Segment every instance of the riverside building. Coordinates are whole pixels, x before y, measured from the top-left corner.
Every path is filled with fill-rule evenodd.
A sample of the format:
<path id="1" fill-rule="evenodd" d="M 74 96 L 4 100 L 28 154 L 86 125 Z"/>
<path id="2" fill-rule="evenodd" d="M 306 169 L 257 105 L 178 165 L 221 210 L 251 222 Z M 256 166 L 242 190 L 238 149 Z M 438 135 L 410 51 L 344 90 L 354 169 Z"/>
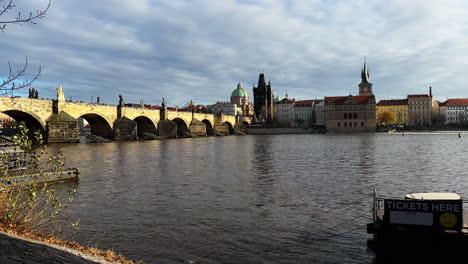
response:
<path id="1" fill-rule="evenodd" d="M 380 100 L 377 104 L 376 109 L 377 107 L 377 116 L 381 115 L 385 112 L 390 112 L 395 114 L 396 118 L 395 124 L 403 125 L 407 125 L 408 123 L 408 99 L 395 99 L 391 100 Z"/>
<path id="2" fill-rule="evenodd" d="M 429 87 L 429 94 L 413 94 L 407 96 L 408 101 L 409 125 L 427 125 L 432 124 L 433 111 L 437 111 L 438 106 L 436 101 L 433 100 L 432 91 L 432 87 Z"/>
<path id="3" fill-rule="evenodd" d="M 280 126 L 281 127 L 293 127 L 294 125 L 294 106 L 295 100 L 293 99 L 288 98 L 287 94 L 286 93 L 286 98 L 281 99 L 279 102 L 275 103 L 275 111 L 276 125 Z"/>
<path id="4" fill-rule="evenodd" d="M 316 105 L 318 100 L 303 100 L 301 101 L 296 101 L 293 108 L 294 110 L 294 126 L 297 127 L 307 128 L 316 125 L 317 120 Z"/>
<path id="5" fill-rule="evenodd" d="M 444 109 L 445 123 L 448 124 L 460 124 L 467 123 L 468 121 L 468 99 L 449 99 L 445 102 L 441 104 L 446 108 Z"/>
<path id="6" fill-rule="evenodd" d="M 326 129 L 330 132 L 343 132 L 347 133 L 360 132 L 375 132 L 376 126 L 376 104 L 375 97 L 372 90 L 372 83 L 369 82 L 369 73 L 365 61 L 361 74 L 361 83 L 358 85 L 359 89 L 359 96 L 348 95 L 350 96 L 325 97 L 325 104 L 324 108 Z"/>

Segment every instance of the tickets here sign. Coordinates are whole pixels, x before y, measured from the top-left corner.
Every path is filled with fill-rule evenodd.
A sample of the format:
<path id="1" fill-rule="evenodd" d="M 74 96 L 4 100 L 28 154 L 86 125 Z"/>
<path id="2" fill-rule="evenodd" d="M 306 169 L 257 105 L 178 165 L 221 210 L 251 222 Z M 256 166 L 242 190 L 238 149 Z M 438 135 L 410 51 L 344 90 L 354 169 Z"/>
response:
<path id="1" fill-rule="evenodd" d="M 463 223 L 463 211 L 462 200 L 408 200 L 386 199 L 384 202 L 384 222 L 388 224 L 413 225 L 420 226 L 431 226 L 437 228 L 452 230 L 461 230 Z"/>

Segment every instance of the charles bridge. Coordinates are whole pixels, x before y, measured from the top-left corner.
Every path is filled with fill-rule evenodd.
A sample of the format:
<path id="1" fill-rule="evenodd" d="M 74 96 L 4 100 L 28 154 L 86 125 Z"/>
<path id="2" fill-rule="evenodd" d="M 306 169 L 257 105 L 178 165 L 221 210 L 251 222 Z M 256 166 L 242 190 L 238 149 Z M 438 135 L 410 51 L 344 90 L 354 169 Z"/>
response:
<path id="1" fill-rule="evenodd" d="M 231 115 L 187 112 L 179 111 L 171 111 L 166 108 L 164 102 L 161 109 L 152 109 L 141 107 L 134 107 L 124 106 L 122 98 L 118 105 L 98 104 L 66 101 L 61 86 L 57 90 L 57 98 L 53 100 L 36 99 L 15 97 L 0 97 L 0 111 L 19 122 L 24 121 L 26 126 L 34 130 L 41 131 L 48 142 L 79 142 L 79 131 L 78 118 L 84 118 L 90 125 L 92 134 L 106 138 L 118 140 L 125 140 L 136 139 L 146 133 L 157 135 L 162 138 L 172 138 L 190 134 L 200 136 L 214 133 L 228 135 L 245 129 L 245 125 L 251 124 L 251 119 L 247 117 L 239 117 Z"/>

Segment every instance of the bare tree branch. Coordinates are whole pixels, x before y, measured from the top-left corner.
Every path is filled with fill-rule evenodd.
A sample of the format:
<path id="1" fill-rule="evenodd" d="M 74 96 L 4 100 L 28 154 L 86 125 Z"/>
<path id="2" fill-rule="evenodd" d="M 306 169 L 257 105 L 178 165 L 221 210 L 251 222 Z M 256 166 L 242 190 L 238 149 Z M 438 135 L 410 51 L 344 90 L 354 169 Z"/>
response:
<path id="1" fill-rule="evenodd" d="M 21 16 L 21 12 L 18 12 L 16 19 L 3 21 L 0 21 L 0 30 L 3 32 L 7 24 L 13 24 L 22 25 L 22 23 L 29 23 L 36 24 L 35 20 L 38 19 L 42 19 L 46 14 L 51 4 L 51 0 L 49 0 L 48 4 L 45 9 L 40 10 L 36 10 L 36 13 L 30 12 L 28 17 L 23 17 Z M 4 5 L 0 8 L 0 16 L 4 15 L 5 14 L 10 10 L 14 9 L 16 5 L 14 5 L 13 0 L 9 0 L 8 4 Z M 1 3 L 4 0 L 0 0 Z"/>
<path id="2" fill-rule="evenodd" d="M 28 61 L 27 56 L 25 63 L 23 67 L 16 71 L 13 71 L 10 63 L 8 63 L 9 71 L 8 76 L 4 79 L 0 81 L 0 95 L 5 96 L 13 96 L 13 92 L 20 89 L 31 86 L 34 81 L 36 81 L 41 74 L 41 66 L 35 75 L 29 80 L 22 79 L 25 76 L 28 65 Z M 42 19 L 46 14 L 51 4 L 51 0 L 48 0 L 48 5 L 44 9 L 40 10 L 36 10 L 36 13 L 30 12 L 27 17 L 22 17 L 19 11 L 16 19 L 10 20 L 8 19 L 4 20 L 0 19 L 0 31 L 4 32 L 7 24 L 14 24 L 22 26 L 24 22 L 25 23 L 29 23 L 36 24 L 36 19 Z M 15 8 L 14 0 L 7 0 L 6 4 L 0 7 L 0 17 L 4 15 Z M 1 4 L 4 0 L 0 0 Z"/>
<path id="3" fill-rule="evenodd" d="M 36 81 L 41 74 L 41 67 L 39 67 L 38 71 L 32 79 L 28 80 L 21 80 L 25 74 L 28 66 L 28 60 L 26 56 L 26 60 L 24 66 L 15 72 L 12 70 L 10 62 L 8 63 L 9 69 L 9 73 L 6 79 L 0 80 L 0 95 L 8 95 L 12 96 L 14 91 L 27 87 L 31 86 L 34 81 Z"/>

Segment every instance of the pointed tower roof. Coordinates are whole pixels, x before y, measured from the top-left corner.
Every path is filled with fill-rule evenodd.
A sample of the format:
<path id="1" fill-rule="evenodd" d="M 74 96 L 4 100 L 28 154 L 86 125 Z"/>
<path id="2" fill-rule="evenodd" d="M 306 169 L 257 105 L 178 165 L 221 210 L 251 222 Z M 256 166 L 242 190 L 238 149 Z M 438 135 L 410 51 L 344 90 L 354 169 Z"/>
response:
<path id="1" fill-rule="evenodd" d="M 361 75 L 361 81 L 362 79 L 361 83 L 366 84 L 366 83 L 370 83 L 369 79 L 370 79 L 368 70 L 366 62 L 366 58 L 365 57 L 364 63 L 363 70 L 362 68 Z"/>
<path id="2" fill-rule="evenodd" d="M 258 86 L 256 87 L 260 88 L 264 88 L 266 85 L 264 73 L 261 73 L 259 76 Z"/>

